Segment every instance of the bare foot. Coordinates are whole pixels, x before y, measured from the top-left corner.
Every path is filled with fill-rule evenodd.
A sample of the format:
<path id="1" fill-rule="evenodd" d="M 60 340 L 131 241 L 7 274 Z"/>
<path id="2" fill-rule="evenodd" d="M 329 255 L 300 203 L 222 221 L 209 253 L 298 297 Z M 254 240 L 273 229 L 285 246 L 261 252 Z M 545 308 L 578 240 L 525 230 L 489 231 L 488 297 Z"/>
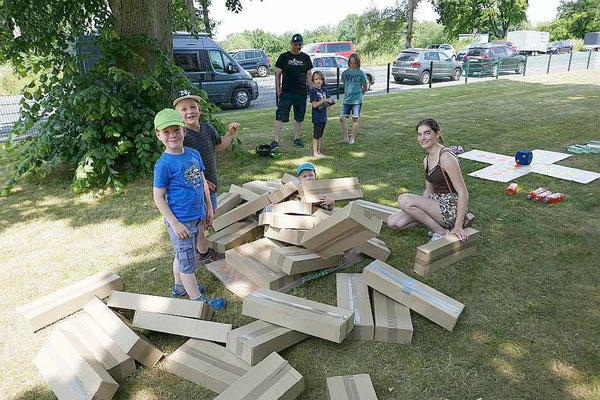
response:
<path id="1" fill-rule="evenodd" d="M 350 139 L 349 144 L 355 144 L 355 139 Z"/>
<path id="2" fill-rule="evenodd" d="M 349 139 L 343 139 L 341 140 L 340 140 L 336 143 L 351 143 L 347 140 Z"/>
<path id="3" fill-rule="evenodd" d="M 326 158 L 327 156 L 321 153 L 317 153 L 319 154 L 313 155 L 313 156 L 320 159 Z"/>

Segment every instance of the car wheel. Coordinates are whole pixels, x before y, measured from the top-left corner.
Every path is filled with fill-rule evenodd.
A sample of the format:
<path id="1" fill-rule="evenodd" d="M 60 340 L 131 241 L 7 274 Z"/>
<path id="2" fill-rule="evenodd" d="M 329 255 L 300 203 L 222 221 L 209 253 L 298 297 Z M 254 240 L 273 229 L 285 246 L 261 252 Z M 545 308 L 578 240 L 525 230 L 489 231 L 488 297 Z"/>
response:
<path id="1" fill-rule="evenodd" d="M 456 68 L 453 72 L 452 76 L 451 77 L 452 80 L 456 81 L 460 80 L 462 74 L 462 70 L 460 68 Z"/>
<path id="2" fill-rule="evenodd" d="M 258 67 L 257 71 L 257 75 L 260 77 L 265 77 L 269 75 L 269 71 L 267 67 L 263 65 L 262 65 Z"/>
<path id="3" fill-rule="evenodd" d="M 492 65 L 491 71 L 491 75 L 492 77 L 496 77 L 498 74 L 498 65 L 494 65 L 493 67 Z"/>
<path id="4" fill-rule="evenodd" d="M 404 80 L 404 78 L 399 78 L 401 77 L 394 76 L 394 81 L 397 83 L 402 83 Z"/>
<path id="5" fill-rule="evenodd" d="M 517 66 L 515 70 L 516 74 L 522 75 L 524 70 L 524 63 L 522 62 L 520 62 Z"/>
<path id="6" fill-rule="evenodd" d="M 421 75 L 419 80 L 421 84 L 428 84 L 430 81 L 431 76 L 430 75 L 429 71 L 424 71 Z"/>
<path id="7" fill-rule="evenodd" d="M 234 108 L 239 109 L 247 108 L 251 102 L 251 98 L 250 94 L 248 90 L 243 88 L 239 88 L 234 90 L 231 103 Z"/>

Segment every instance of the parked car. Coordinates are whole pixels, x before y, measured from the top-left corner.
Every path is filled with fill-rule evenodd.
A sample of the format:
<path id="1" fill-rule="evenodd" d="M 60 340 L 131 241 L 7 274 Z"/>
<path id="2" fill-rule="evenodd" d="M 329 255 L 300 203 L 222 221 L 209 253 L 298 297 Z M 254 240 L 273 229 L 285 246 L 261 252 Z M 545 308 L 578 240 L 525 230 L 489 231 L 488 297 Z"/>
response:
<path id="1" fill-rule="evenodd" d="M 331 92 L 335 93 L 337 80 L 337 70 L 339 66 L 340 82 L 340 91 L 343 91 L 343 83 L 341 80 L 341 75 L 348 67 L 348 59 L 337 54 L 309 54 L 313 64 L 313 72 L 320 71 L 324 74 L 326 88 Z M 375 81 L 373 69 L 361 67 L 367 77 L 368 91 Z"/>
<path id="2" fill-rule="evenodd" d="M 432 44 L 428 46 L 427 45 L 427 49 L 436 49 L 444 53 L 447 57 L 452 59 L 457 57 L 456 56 L 455 50 L 453 46 L 449 44 Z"/>
<path id="3" fill-rule="evenodd" d="M 600 51 L 600 32 L 587 32 L 584 36 L 584 43 L 583 48 L 584 50 L 593 51 Z"/>
<path id="4" fill-rule="evenodd" d="M 229 51 L 229 53 L 238 64 L 247 71 L 256 76 L 261 77 L 265 77 L 269 75 L 271 65 L 270 64 L 270 59 L 261 49 L 240 49 L 238 50 Z"/>
<path id="5" fill-rule="evenodd" d="M 548 44 L 547 49 L 547 53 L 552 53 L 556 54 L 563 53 L 569 53 L 573 51 L 573 44 L 569 41 L 555 41 Z"/>
<path id="6" fill-rule="evenodd" d="M 352 42 L 348 41 L 342 41 L 338 42 L 330 42 L 310 43 L 303 46 L 302 51 L 307 54 L 314 53 L 332 53 L 340 55 L 347 58 L 354 52 L 354 47 Z"/>
<path id="7" fill-rule="evenodd" d="M 404 79 L 416 80 L 421 83 L 426 84 L 432 79 L 447 78 L 454 80 L 459 80 L 462 74 L 462 63 L 452 59 L 443 52 L 438 50 L 430 49 L 408 49 L 401 52 L 393 63 L 392 72 L 395 82 L 399 83 L 404 81 Z M 431 72 L 431 64 L 433 61 L 433 69 Z"/>
<path id="8" fill-rule="evenodd" d="M 509 47 L 516 52 L 520 51 L 519 50 L 517 46 L 512 42 L 504 40 L 498 40 L 490 42 L 487 44 L 504 45 L 505 45 Z"/>
<path id="9" fill-rule="evenodd" d="M 513 71 L 518 74 L 522 74 L 525 67 L 526 57 L 519 54 L 511 48 L 505 45 L 493 45 L 482 45 L 475 47 L 469 49 L 466 55 L 466 59 L 465 64 L 469 63 L 465 69 L 470 76 L 475 73 L 484 74 L 488 74 L 495 77 L 499 72 L 508 71 Z"/>
<path id="10" fill-rule="evenodd" d="M 464 58 L 468 50 L 469 49 L 476 46 L 481 45 L 486 43 L 483 42 L 475 42 L 468 44 L 465 46 L 457 53 L 456 58 L 457 61 L 464 61 Z"/>

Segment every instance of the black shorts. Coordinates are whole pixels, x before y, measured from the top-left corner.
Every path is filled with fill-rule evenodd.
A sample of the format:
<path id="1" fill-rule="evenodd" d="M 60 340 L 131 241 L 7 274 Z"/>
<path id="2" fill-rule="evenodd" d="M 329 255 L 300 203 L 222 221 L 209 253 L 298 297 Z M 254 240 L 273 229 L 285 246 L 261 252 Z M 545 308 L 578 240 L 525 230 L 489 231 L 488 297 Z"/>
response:
<path id="1" fill-rule="evenodd" d="M 326 122 L 322 122 L 324 123 L 314 123 L 314 129 L 313 138 L 316 139 L 321 139 L 322 136 L 326 125 Z"/>
<path id="2" fill-rule="evenodd" d="M 279 99 L 279 103 L 276 112 L 276 120 L 284 122 L 289 122 L 289 115 L 292 105 L 294 108 L 294 120 L 298 122 L 302 122 L 305 116 L 307 99 L 306 94 L 298 93 L 286 93 L 282 92 Z"/>

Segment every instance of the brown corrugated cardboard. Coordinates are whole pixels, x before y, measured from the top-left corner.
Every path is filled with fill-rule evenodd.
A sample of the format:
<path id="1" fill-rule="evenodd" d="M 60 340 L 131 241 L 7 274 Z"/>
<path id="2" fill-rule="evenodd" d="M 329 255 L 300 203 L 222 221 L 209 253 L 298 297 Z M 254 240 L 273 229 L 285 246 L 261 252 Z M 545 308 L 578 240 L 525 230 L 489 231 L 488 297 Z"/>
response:
<path id="1" fill-rule="evenodd" d="M 343 341 L 353 327 L 354 315 L 352 311 L 278 292 L 264 288 L 261 288 L 244 298 L 242 314 L 266 321 L 280 326 L 339 343 Z"/>
<path id="2" fill-rule="evenodd" d="M 374 341 L 403 344 L 410 344 L 412 339 L 413 331 L 413 327 L 409 308 L 384 295 L 376 290 L 373 290 L 373 304 L 375 319 L 375 330 Z"/>
<path id="3" fill-rule="evenodd" d="M 369 374 L 360 374 L 358 375 L 328 377 L 326 380 L 327 384 L 327 392 L 328 400 L 378 400 Z"/>
<path id="4" fill-rule="evenodd" d="M 319 203 L 322 198 L 326 196 L 335 200 L 336 201 L 348 201 L 362 198 L 361 187 L 358 178 L 354 177 L 349 178 L 344 178 L 326 179 L 301 182 L 298 186 L 299 195 L 303 201 L 310 203 Z"/>
<path id="5" fill-rule="evenodd" d="M 152 344 L 147 337 L 143 335 L 139 329 L 132 326 L 132 322 L 126 318 L 121 314 L 117 312 L 116 315 L 140 338 L 140 342 L 138 346 L 140 350 L 136 353 L 135 360 L 148 367 L 152 367 L 156 365 L 160 359 L 164 356 L 163 352 Z"/>
<path id="6" fill-rule="evenodd" d="M 226 346 L 228 350 L 249 364 L 254 365 L 261 361 L 273 352 L 281 351 L 303 340 L 308 337 L 306 334 L 299 332 L 263 321 L 258 320 L 251 323 L 233 330 L 229 332 Z"/>
<path id="7" fill-rule="evenodd" d="M 461 313 L 464 308 L 463 304 L 436 290 L 412 278 L 393 267 L 379 260 L 375 260 L 363 270 L 363 279 L 372 288 L 395 300 L 450 331 L 452 331 Z"/>
<path id="8" fill-rule="evenodd" d="M 80 310 L 92 297 L 97 296 L 101 298 L 105 298 L 109 295 L 111 290 L 123 290 L 123 284 L 121 278 L 109 271 L 105 270 L 33 301 L 17 308 L 17 310 L 29 323 L 34 332 L 60 319 Z"/>
<path id="9" fill-rule="evenodd" d="M 223 346 L 207 341 L 195 339 L 190 339 L 168 357 L 167 369 L 171 373 L 195 383 L 217 393 L 221 393 L 251 369 L 250 365 L 245 362 L 226 350 Z"/>
<path id="10" fill-rule="evenodd" d="M 114 340 L 87 314 L 83 313 L 70 320 L 62 323 L 59 327 L 70 331 L 80 340 L 94 357 L 102 366 L 115 380 L 119 381 L 135 372 L 136 368 L 134 360 L 122 350 Z"/>
<path id="11" fill-rule="evenodd" d="M 385 242 L 377 238 L 373 238 L 360 245 L 356 246 L 357 250 L 370 257 L 384 261 L 387 261 L 391 253 Z"/>
<path id="12" fill-rule="evenodd" d="M 133 330 L 116 314 L 111 310 L 97 297 L 93 297 L 83 308 L 121 348 L 126 353 L 132 357 L 137 361 L 149 367 L 153 367 L 163 355 L 161 351 L 157 349 L 146 339 Z"/>
<path id="13" fill-rule="evenodd" d="M 218 231 L 232 224 L 250 216 L 266 207 L 269 203 L 268 194 L 264 194 L 256 199 L 243 204 L 235 208 L 220 216 L 213 221 L 213 228 Z"/>
<path id="14" fill-rule="evenodd" d="M 323 258 L 317 254 L 303 247 L 293 246 L 288 246 L 272 250 L 269 261 L 270 265 L 278 268 L 288 275 L 301 273 L 323 269 L 339 265 L 343 260 L 343 254 L 336 255 L 327 259 Z"/>
<path id="15" fill-rule="evenodd" d="M 454 235 L 449 235 L 436 241 L 430 242 L 424 245 L 417 247 L 417 254 L 414 267 L 415 272 L 419 273 L 420 275 L 425 276 L 435 272 L 444 267 L 452 264 L 475 253 L 476 252 L 479 233 L 475 228 L 465 228 L 465 232 L 468 238 L 467 242 L 462 242 Z"/>
<path id="16" fill-rule="evenodd" d="M 400 209 L 368 201 L 362 199 L 355 201 L 364 208 L 367 209 L 380 218 L 386 223 L 389 216 L 394 214 L 400 211 Z"/>
<path id="17" fill-rule="evenodd" d="M 321 223 L 334 213 L 335 212 L 312 206 L 317 209 L 312 214 L 313 217 L 317 218 L 317 224 Z"/>
<path id="18" fill-rule="evenodd" d="M 269 199 L 272 204 L 276 204 L 283 201 L 293 194 L 297 192 L 297 186 L 295 181 L 290 181 L 280 187 L 269 195 Z"/>
<path id="19" fill-rule="evenodd" d="M 179 299 L 118 291 L 112 291 L 107 304 L 109 307 L 114 308 L 153 312 L 188 317 L 209 320 L 212 316 L 212 308 L 206 303 L 202 301 L 195 301 L 184 299 Z"/>
<path id="20" fill-rule="evenodd" d="M 362 274 L 356 273 L 336 273 L 337 299 L 337 307 L 354 311 L 354 328 L 347 338 L 357 340 L 367 340 L 372 341 L 374 336 L 374 326 L 373 313 L 370 300 L 368 287 L 362 278 Z"/>
<path id="21" fill-rule="evenodd" d="M 214 216 L 215 218 L 231 210 L 237 206 L 241 203 L 241 197 L 236 193 L 230 193 L 226 192 L 221 194 L 217 198 L 217 207 Z"/>
<path id="22" fill-rule="evenodd" d="M 310 229 L 305 233 L 302 245 L 323 257 L 328 258 L 341 253 L 353 247 L 357 246 L 378 235 L 382 225 L 382 220 L 352 201 L 351 203 L 322 222 Z"/>
<path id="23" fill-rule="evenodd" d="M 258 288 L 256 284 L 232 267 L 227 264 L 225 259 L 221 259 L 205 265 L 207 269 L 214 274 L 217 279 L 229 290 L 238 297 L 243 298 L 247 296 L 250 293 Z"/>
<path id="24" fill-rule="evenodd" d="M 279 399 L 284 400 L 294 400 L 304 389 L 304 378 L 285 360 L 276 353 L 271 353 L 268 357 L 263 360 L 218 396 L 214 400 L 275 400 Z"/>
<path id="25" fill-rule="evenodd" d="M 275 204 L 270 205 L 265 208 L 265 212 L 270 212 L 282 214 L 290 214 L 307 215 L 311 215 L 313 211 L 313 205 L 311 204 L 296 200 L 291 200 Z"/>
<path id="26" fill-rule="evenodd" d="M 208 244 L 215 252 L 223 253 L 227 250 L 255 240 L 263 236 L 264 226 L 259 226 L 257 221 L 252 219 L 247 219 L 235 223 L 215 233 L 206 239 Z"/>
<path id="27" fill-rule="evenodd" d="M 136 311 L 133 322 L 134 327 L 140 328 L 192 338 L 208 340 L 222 343 L 226 343 L 227 334 L 232 328 L 231 324 L 227 324 L 165 314 L 154 313 L 143 311 Z"/>
<path id="28" fill-rule="evenodd" d="M 243 184 L 242 187 L 246 189 L 256 193 L 260 195 L 273 192 L 280 188 L 282 184 L 280 180 L 272 180 L 268 181 L 258 180 L 253 181 L 249 182 Z"/>
<path id="29" fill-rule="evenodd" d="M 295 181 L 297 185 L 299 183 L 298 178 L 294 176 L 287 173 L 284 173 L 281 179 L 282 184 L 285 184 L 291 181 Z"/>
<path id="30" fill-rule="evenodd" d="M 59 400 L 89 399 L 108 400 L 112 399 L 119 386 L 115 380 L 105 371 L 73 333 L 67 330 L 57 328 L 49 337 L 34 359 L 34 363 Z"/>
<path id="31" fill-rule="evenodd" d="M 306 230 L 311 228 L 316 225 L 317 220 L 314 216 L 281 214 L 270 212 L 264 212 L 259 215 L 259 225 L 268 225 L 275 228 L 296 229 Z"/>
<path id="32" fill-rule="evenodd" d="M 255 200 L 260 197 L 260 195 L 254 192 L 234 184 L 231 184 L 229 189 L 229 193 L 231 193 L 238 194 L 242 200 L 247 201 L 247 202 Z"/>
<path id="33" fill-rule="evenodd" d="M 294 245 L 300 245 L 302 242 L 304 234 L 306 230 L 287 229 L 281 228 L 277 228 L 266 225 L 264 232 L 264 237 L 283 242 Z"/>

